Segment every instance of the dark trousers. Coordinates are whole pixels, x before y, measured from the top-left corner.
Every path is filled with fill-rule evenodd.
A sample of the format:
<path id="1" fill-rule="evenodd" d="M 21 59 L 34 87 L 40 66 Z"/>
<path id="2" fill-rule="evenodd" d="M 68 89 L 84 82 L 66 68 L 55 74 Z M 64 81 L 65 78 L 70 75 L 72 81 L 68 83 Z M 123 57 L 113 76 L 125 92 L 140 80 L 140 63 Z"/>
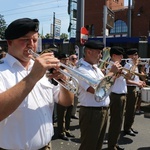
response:
<path id="1" fill-rule="evenodd" d="M 80 107 L 79 114 L 79 122 L 81 134 L 81 144 L 79 150 L 101 150 L 104 138 L 104 136 L 106 131 L 108 116 L 108 108 L 104 109 L 100 108 L 88 107 Z"/>
<path id="2" fill-rule="evenodd" d="M 136 87 L 130 86 L 128 86 L 127 89 L 128 91 L 126 104 L 125 113 L 124 128 L 125 131 L 128 131 L 132 126 L 134 122 L 136 108 L 138 97 L 138 92 L 136 91 Z"/>
<path id="3" fill-rule="evenodd" d="M 72 112 L 72 114 L 70 115 L 75 116 L 76 114 L 77 107 L 78 101 L 78 97 L 76 96 L 74 96 L 74 102 Z"/>
<path id="4" fill-rule="evenodd" d="M 58 130 L 58 134 L 60 134 L 64 132 L 65 130 L 69 130 L 70 126 L 70 122 L 72 110 L 73 106 L 72 105 L 68 107 L 67 107 L 57 104 L 57 120 Z"/>
<path id="5" fill-rule="evenodd" d="M 126 95 L 124 94 L 119 94 L 111 93 L 110 96 L 110 120 L 108 132 L 108 149 L 113 150 L 113 147 L 114 149 L 116 145 L 120 136 L 120 134 L 122 126 L 123 121 L 124 113 L 126 102 Z"/>

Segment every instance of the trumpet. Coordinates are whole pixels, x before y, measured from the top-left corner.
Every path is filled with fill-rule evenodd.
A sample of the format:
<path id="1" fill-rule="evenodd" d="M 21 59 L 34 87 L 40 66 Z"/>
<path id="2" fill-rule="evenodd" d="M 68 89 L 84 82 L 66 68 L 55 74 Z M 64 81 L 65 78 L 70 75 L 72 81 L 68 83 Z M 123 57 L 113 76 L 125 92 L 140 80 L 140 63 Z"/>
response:
<path id="1" fill-rule="evenodd" d="M 54 79 L 55 81 L 66 89 L 74 94 L 76 94 L 78 91 L 78 84 L 79 84 L 77 79 L 75 77 L 71 76 L 72 75 L 68 73 L 61 69 L 59 69 L 59 72 L 63 74 L 69 78 L 69 79 L 70 80 L 66 82 L 67 81 L 60 80 L 62 81 Z M 29 49 L 28 52 L 30 54 L 35 58 L 39 57 L 39 54 L 35 53 L 32 49 Z M 65 68 L 67 67 L 69 66 L 67 66 L 62 63 L 60 63 L 61 66 Z M 46 72 L 49 73 L 49 71 Z M 71 83 L 72 82 L 68 82 L 71 81 L 73 82 Z"/>
<path id="2" fill-rule="evenodd" d="M 126 74 L 122 74 L 122 76 L 125 76 L 123 77 L 128 78 L 127 75 L 128 74 L 136 75 L 144 80 L 147 78 L 147 75 L 145 74 L 138 73 L 126 68 L 122 67 L 122 69 L 125 73 L 126 71 Z M 111 62 L 105 62 L 105 63 L 109 65 L 110 63 L 111 65 Z M 105 60 L 100 59 L 100 61 L 102 61 L 103 62 Z M 112 64 L 113 64 L 114 63 L 112 63 Z"/>
<path id="3" fill-rule="evenodd" d="M 67 70 L 68 72 L 68 73 L 63 71 L 62 69 L 59 69 L 60 73 L 64 74 L 65 75 L 70 77 L 74 84 L 63 83 L 56 80 L 56 82 L 57 82 L 61 85 L 66 89 L 74 93 L 75 94 L 77 94 L 79 87 L 79 80 L 85 81 L 88 84 L 95 89 L 95 95 L 94 93 L 95 99 L 98 102 L 103 101 L 105 97 L 109 95 L 110 91 L 110 89 L 112 85 L 114 82 L 113 76 L 106 76 L 100 80 L 96 80 L 95 78 L 91 78 L 84 75 L 78 71 L 74 69 L 70 68 L 72 67 L 67 66 L 64 64 L 60 62 L 59 61 L 60 66 L 61 66 Z M 29 49 L 28 52 L 30 54 L 35 58 L 39 56 L 40 55 L 36 53 L 31 49 Z M 74 85 L 75 85 L 75 87 L 71 87 Z"/>
<path id="4" fill-rule="evenodd" d="M 150 63 L 150 58 L 138 58 L 137 61 L 138 61 L 138 65 L 145 65 Z M 124 59 L 121 60 L 127 62 L 129 61 L 132 61 L 132 59 L 130 58 L 126 58 Z"/>

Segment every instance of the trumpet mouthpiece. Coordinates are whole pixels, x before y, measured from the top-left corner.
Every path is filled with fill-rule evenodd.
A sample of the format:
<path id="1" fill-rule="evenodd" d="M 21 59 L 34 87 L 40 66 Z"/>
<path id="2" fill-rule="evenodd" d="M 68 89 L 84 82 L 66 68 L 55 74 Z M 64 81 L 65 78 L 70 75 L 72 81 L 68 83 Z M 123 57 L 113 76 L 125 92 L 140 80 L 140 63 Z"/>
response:
<path id="1" fill-rule="evenodd" d="M 38 54 L 31 49 L 29 49 L 28 52 L 30 54 L 35 58 L 36 58 L 40 55 Z"/>

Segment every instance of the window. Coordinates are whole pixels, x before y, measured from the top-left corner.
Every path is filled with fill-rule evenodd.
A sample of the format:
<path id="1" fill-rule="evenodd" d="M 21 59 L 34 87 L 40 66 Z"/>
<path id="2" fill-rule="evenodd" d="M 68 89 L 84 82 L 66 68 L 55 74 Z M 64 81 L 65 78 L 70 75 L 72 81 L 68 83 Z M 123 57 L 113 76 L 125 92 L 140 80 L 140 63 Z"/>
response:
<path id="1" fill-rule="evenodd" d="M 127 33 L 127 26 L 125 22 L 121 20 L 118 20 L 114 22 L 114 29 L 113 27 L 110 31 L 110 34 L 114 34 L 112 35 L 117 34 L 123 34 Z"/>

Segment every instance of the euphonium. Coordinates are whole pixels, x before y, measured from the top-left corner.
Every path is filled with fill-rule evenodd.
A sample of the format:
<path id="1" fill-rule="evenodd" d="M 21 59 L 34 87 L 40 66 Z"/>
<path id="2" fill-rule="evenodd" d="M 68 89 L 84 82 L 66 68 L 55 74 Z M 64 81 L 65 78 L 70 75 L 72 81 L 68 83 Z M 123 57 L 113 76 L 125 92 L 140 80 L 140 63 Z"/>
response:
<path id="1" fill-rule="evenodd" d="M 99 63 L 98 67 L 101 69 L 106 69 L 106 65 L 108 64 L 104 63 L 107 62 L 110 58 L 110 47 L 105 47 L 103 50 L 103 58 L 102 56 L 103 63 L 101 60 Z"/>

